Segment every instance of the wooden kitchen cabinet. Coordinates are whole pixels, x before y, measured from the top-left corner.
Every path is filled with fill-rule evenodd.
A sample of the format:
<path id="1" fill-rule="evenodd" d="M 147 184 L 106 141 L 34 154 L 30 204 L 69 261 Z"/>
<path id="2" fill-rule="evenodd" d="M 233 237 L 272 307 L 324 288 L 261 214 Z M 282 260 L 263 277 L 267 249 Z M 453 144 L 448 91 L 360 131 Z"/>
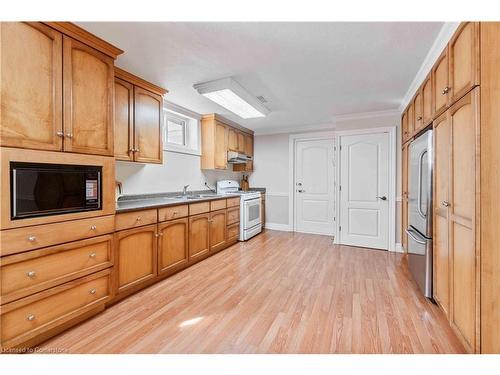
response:
<path id="1" fill-rule="evenodd" d="M 135 156 L 134 160 L 139 162 L 156 163 L 161 164 L 163 157 L 162 136 L 163 100 L 162 96 L 143 89 L 139 87 L 134 87 L 134 101 L 135 105 L 134 112 L 135 138 Z"/>
<path id="2" fill-rule="evenodd" d="M 438 59 L 433 68 L 431 76 L 432 78 L 433 114 L 438 115 L 442 113 L 446 108 L 448 104 L 449 100 L 448 100 L 450 88 L 449 85 L 449 76 L 448 53 L 448 48 L 446 47 Z"/>
<path id="3" fill-rule="evenodd" d="M 414 135 L 415 127 L 415 118 L 414 101 L 412 101 L 409 106 L 408 109 L 407 113 L 408 119 L 408 131 L 409 137 L 412 137 Z"/>
<path id="4" fill-rule="evenodd" d="M 450 264 L 451 260 L 449 242 L 449 230 L 450 174 L 450 161 L 451 155 L 450 134 L 450 123 L 448 117 L 448 113 L 444 113 L 434 121 L 433 127 L 434 131 L 434 197 L 433 202 L 434 206 L 433 229 L 433 260 L 434 264 L 433 269 L 433 296 L 435 300 L 441 307 L 447 316 L 449 316 L 450 292 Z"/>
<path id="5" fill-rule="evenodd" d="M 117 160 L 134 161 L 134 85 L 119 78 L 115 78 L 115 106 L 114 104 L 115 116 L 114 133 L 115 137 L 114 154 Z"/>
<path id="6" fill-rule="evenodd" d="M 202 156 L 201 157 L 201 169 L 217 170 L 220 169 L 224 170 L 228 169 L 227 154 L 228 151 L 234 151 L 246 153 L 250 150 L 253 156 L 253 132 L 238 125 L 216 114 L 202 115 L 201 126 Z M 236 165 L 232 166 L 233 171 L 249 171 L 253 170 L 253 161 L 246 164 Z"/>
<path id="7" fill-rule="evenodd" d="M 423 128 L 432 123 L 433 118 L 432 103 L 432 82 L 430 73 L 422 85 L 421 93 L 422 91 L 422 106 Z"/>
<path id="8" fill-rule="evenodd" d="M 210 213 L 206 213 L 189 217 L 189 260 L 198 259 L 203 257 L 209 253 L 210 249 L 210 239 L 209 241 L 210 233 Z"/>
<path id="9" fill-rule="evenodd" d="M 114 89 L 114 59 L 90 47 L 83 43 L 66 36 L 63 36 L 63 74 L 64 118 L 64 151 L 104 155 L 113 155 L 113 111 Z"/>
<path id="10" fill-rule="evenodd" d="M 216 252 L 221 250 L 226 247 L 226 233 L 227 213 L 225 208 L 221 210 L 210 212 L 210 217 L 209 221 L 210 225 L 210 236 L 209 234 L 210 242 L 210 252 Z"/>
<path id="11" fill-rule="evenodd" d="M 119 160 L 161 164 L 163 160 L 162 130 L 163 122 L 163 95 L 168 91 L 119 68 L 115 68 L 115 157 Z"/>
<path id="12" fill-rule="evenodd" d="M 480 62 L 479 51 L 479 23 L 475 22 L 465 22 L 460 25 L 449 44 L 449 72 L 450 102 L 453 103 L 464 95 L 472 88 L 479 84 L 479 66 Z"/>
<path id="13" fill-rule="evenodd" d="M 422 92 L 420 89 L 416 94 L 413 101 L 414 117 L 414 133 L 418 132 L 425 127 L 423 119 L 423 111 Z"/>
<path id="14" fill-rule="evenodd" d="M 476 152 L 475 142 L 478 125 L 478 117 L 477 106 L 480 92 L 476 89 L 471 92 L 454 104 L 449 110 L 449 115 L 451 131 L 451 171 L 450 176 L 449 239 L 452 252 L 451 275 L 452 279 L 451 286 L 452 290 L 451 301 L 451 322 L 458 332 L 469 351 L 474 351 L 476 347 L 476 335 L 477 331 L 476 310 L 479 293 L 476 282 L 476 238 L 475 233 L 476 217 L 476 164 L 475 160 Z"/>
<path id="15" fill-rule="evenodd" d="M 153 224 L 147 226 L 121 231 L 115 233 L 116 265 L 115 264 L 116 280 L 116 291 L 119 293 L 131 289 L 152 279 L 157 275 L 157 225 Z"/>
<path id="16" fill-rule="evenodd" d="M 189 242 L 189 222 L 188 218 L 174 220 L 165 222 L 158 224 L 158 242 L 158 274 L 167 274 L 177 270 L 188 264 L 189 250 L 188 244 Z"/>
<path id="17" fill-rule="evenodd" d="M 402 115 L 401 120 L 401 130 L 402 144 L 406 142 L 409 138 L 408 121 L 408 112 L 409 111 L 405 110 Z"/>
<path id="18" fill-rule="evenodd" d="M 0 119 L 0 142 L 3 146 L 62 151 L 62 34 L 41 23 L 3 22 L 0 25 L 1 74 L 0 81 L 1 104 Z"/>

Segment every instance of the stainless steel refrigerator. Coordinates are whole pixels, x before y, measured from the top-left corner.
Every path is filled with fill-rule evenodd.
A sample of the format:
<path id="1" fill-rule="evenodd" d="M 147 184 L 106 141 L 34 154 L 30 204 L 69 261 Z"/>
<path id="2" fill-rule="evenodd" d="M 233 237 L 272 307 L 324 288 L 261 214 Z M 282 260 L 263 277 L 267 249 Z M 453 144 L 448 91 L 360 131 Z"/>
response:
<path id="1" fill-rule="evenodd" d="M 423 293 L 427 298 L 432 298 L 432 262 L 432 195 L 433 191 L 432 186 L 433 154 L 433 135 L 432 130 L 428 130 L 415 139 L 409 146 L 408 206 L 408 227 L 406 231 L 408 235 L 408 259 L 410 272 Z"/>

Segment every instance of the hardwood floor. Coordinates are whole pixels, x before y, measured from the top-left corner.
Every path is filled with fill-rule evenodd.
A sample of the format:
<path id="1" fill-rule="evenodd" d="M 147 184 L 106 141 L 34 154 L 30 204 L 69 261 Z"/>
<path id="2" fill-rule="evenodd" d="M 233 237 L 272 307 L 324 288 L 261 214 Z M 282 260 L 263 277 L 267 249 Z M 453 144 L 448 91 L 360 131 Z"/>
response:
<path id="1" fill-rule="evenodd" d="M 237 244 L 191 267 L 120 302 L 93 318 L 41 345 L 41 349 L 60 348 L 66 353 L 463 353 L 464 349 L 453 333 L 441 311 L 422 296 L 409 276 L 404 255 L 383 251 L 331 245 L 331 237 L 273 231 L 267 231 L 247 242 Z"/>

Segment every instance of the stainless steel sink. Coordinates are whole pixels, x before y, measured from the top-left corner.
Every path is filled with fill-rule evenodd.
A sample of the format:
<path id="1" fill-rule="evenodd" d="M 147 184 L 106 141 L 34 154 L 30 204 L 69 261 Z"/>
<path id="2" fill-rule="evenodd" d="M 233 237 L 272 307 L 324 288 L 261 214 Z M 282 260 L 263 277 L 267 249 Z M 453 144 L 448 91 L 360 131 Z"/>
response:
<path id="1" fill-rule="evenodd" d="M 203 197 L 200 195 L 195 194 L 193 195 L 188 195 L 182 196 L 184 195 L 175 196 L 175 199 L 188 199 L 186 200 L 199 199 Z"/>

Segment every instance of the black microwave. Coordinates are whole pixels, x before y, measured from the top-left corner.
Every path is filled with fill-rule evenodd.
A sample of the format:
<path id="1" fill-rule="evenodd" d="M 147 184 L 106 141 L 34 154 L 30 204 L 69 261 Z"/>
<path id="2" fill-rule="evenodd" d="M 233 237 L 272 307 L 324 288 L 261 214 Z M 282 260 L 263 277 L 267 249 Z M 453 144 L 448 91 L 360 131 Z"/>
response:
<path id="1" fill-rule="evenodd" d="M 102 166 L 74 165 L 51 164 L 16 162 L 10 162 L 11 192 L 11 219 L 19 219 L 96 210 L 100 210 L 102 203 L 102 188 L 101 184 Z"/>

